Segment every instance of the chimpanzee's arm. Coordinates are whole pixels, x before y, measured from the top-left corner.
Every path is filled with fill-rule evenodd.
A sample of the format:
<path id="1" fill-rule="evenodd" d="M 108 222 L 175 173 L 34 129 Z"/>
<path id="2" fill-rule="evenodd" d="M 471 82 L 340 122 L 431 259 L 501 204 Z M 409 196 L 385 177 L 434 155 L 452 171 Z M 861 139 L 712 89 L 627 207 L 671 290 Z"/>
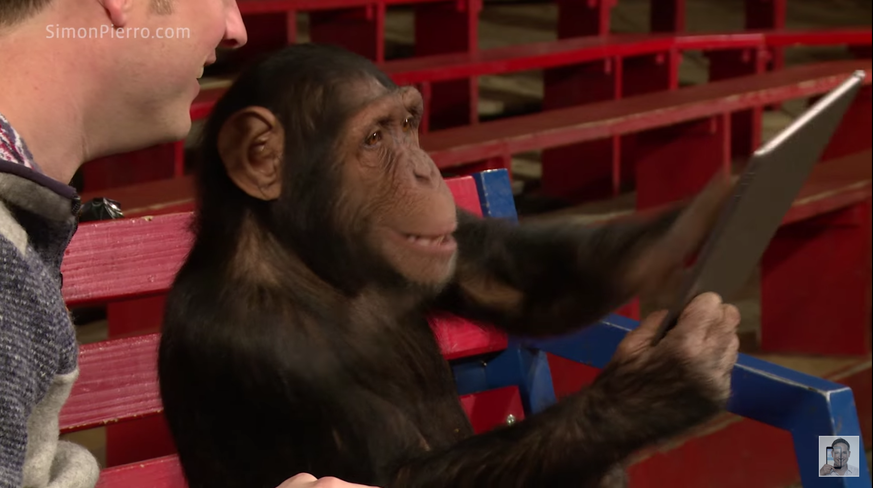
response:
<path id="1" fill-rule="evenodd" d="M 661 361 L 648 364 L 645 372 L 634 371 L 622 364 L 612 364 L 603 371 L 592 386 L 566 399 L 543 412 L 515 425 L 469 438 L 449 449 L 422 456 L 402 467 L 395 479 L 380 485 L 386 488 L 497 488 L 559 487 L 600 488 L 605 475 L 636 451 L 671 438 L 708 419 L 719 411 L 719 406 L 706 399 L 699 388 L 691 386 L 688 373 L 680 363 Z"/>
<path id="2" fill-rule="evenodd" d="M 629 281 L 630 267 L 643 250 L 665 234 L 680 213 L 678 208 L 644 219 L 634 219 L 597 226 L 588 226 L 560 221 L 540 222 L 516 225 L 503 220 L 478 218 L 463 211 L 459 211 L 459 228 L 455 235 L 459 245 L 459 259 L 456 277 L 440 299 L 439 307 L 472 318 L 485 320 L 512 333 L 526 335 L 560 334 L 598 320 L 630 300 L 637 291 Z"/>
<path id="3" fill-rule="evenodd" d="M 676 434 L 715 412 L 676 364 L 650 364 L 646 375 L 621 367 L 608 367 L 590 388 L 521 423 L 440 447 L 428 446 L 408 412 L 389 397 L 397 386 L 371 374 L 369 343 L 326 323 L 316 324 L 338 340 L 318 335 L 317 330 L 252 309 L 252 330 L 225 345 L 223 338 L 200 339 L 209 345 L 187 342 L 177 335 L 162 349 L 162 385 L 168 415 L 191 488 L 272 488 L 301 471 L 384 488 L 462 488 L 597 487 L 605 474 L 636 450 Z M 420 365 L 397 362 L 396 351 L 387 348 L 379 357 L 386 371 L 399 367 L 414 369 Z M 405 384 L 403 395 L 416 395 L 437 385 Z M 439 423 L 442 412 L 433 404 L 432 421 Z M 336 349 L 337 342 L 345 342 L 346 348 Z"/>

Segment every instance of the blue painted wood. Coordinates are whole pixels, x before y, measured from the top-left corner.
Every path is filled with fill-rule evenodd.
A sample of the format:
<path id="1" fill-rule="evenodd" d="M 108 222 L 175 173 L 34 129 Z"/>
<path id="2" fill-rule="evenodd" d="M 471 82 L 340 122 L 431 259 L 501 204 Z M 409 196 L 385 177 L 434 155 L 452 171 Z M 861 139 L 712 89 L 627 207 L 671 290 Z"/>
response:
<path id="1" fill-rule="evenodd" d="M 479 193 L 482 211 L 485 217 L 504 218 L 517 223 L 518 219 L 509 173 L 506 169 L 499 169 L 481 172 L 473 175 Z"/>
<path id="2" fill-rule="evenodd" d="M 860 478 L 818 478 L 819 436 L 862 436 L 853 394 L 849 387 L 799 372 L 746 355 L 740 354 L 732 375 L 732 397 L 727 408 L 732 413 L 792 432 L 804 488 L 833 487 L 871 487 L 870 476 L 862 447 L 858 457 L 853 456 L 861 473 Z M 602 368 L 609 362 L 617 347 L 627 334 L 638 326 L 638 322 L 614 314 L 600 322 L 568 336 L 545 339 L 522 339 L 523 346 L 537 349 L 590 366 Z"/>
<path id="3" fill-rule="evenodd" d="M 483 359 L 477 358 L 458 360 L 452 362 L 452 368 L 455 380 L 456 387 L 460 396 L 486 391 L 490 389 Z"/>
<path id="4" fill-rule="evenodd" d="M 488 362 L 484 369 L 489 389 L 511 386 L 518 386 L 523 405 L 527 414 L 536 413 L 553 404 L 557 401 L 547 358 L 544 352 L 521 348 L 517 343 L 510 343 L 506 351 Z M 484 217 L 506 219 L 517 224 L 518 220 L 509 174 L 506 169 L 483 171 L 473 175 L 479 195 L 482 212 Z M 462 371 L 465 375 L 465 387 L 473 387 L 479 379 L 468 371 Z"/>
<path id="5" fill-rule="evenodd" d="M 510 344 L 507 350 L 486 364 L 485 370 L 487 381 L 490 388 L 498 388 L 510 386 L 518 386 L 524 409 L 527 414 L 535 414 L 556 403 L 557 401 L 547 358 L 544 352 L 520 347 L 516 344 Z"/>
<path id="6" fill-rule="evenodd" d="M 862 474 L 857 478 L 818 478 L 819 436 L 860 436 L 861 431 L 853 394 L 850 388 L 746 355 L 740 355 L 732 375 L 733 393 L 727 409 L 732 413 L 789 431 L 792 435 L 804 488 L 843 487 L 871 487 L 871 482 L 863 447 L 853 451 L 853 457 Z M 511 338 L 508 349 L 486 363 L 474 360 L 457 364 L 454 368 L 461 395 L 508 386 L 518 386 L 526 412 L 534 414 L 557 402 L 545 352 L 601 369 L 610 361 L 619 343 L 639 325 L 638 321 L 612 314 L 602 321 L 568 336 L 546 339 Z M 518 221 L 508 172 L 503 169 L 474 174 L 483 216 Z"/>
<path id="7" fill-rule="evenodd" d="M 792 411 L 792 424 L 790 429 L 800 471 L 803 488 L 820 488 L 833 487 L 850 488 L 855 487 L 871 488 L 871 480 L 859 424 L 854 396 L 850 388 L 842 387 L 841 389 L 821 390 L 816 393 L 811 392 Z M 859 446 L 852 446 L 850 464 L 859 467 L 860 477 L 819 477 L 819 455 L 820 451 L 819 436 L 859 436 Z"/>

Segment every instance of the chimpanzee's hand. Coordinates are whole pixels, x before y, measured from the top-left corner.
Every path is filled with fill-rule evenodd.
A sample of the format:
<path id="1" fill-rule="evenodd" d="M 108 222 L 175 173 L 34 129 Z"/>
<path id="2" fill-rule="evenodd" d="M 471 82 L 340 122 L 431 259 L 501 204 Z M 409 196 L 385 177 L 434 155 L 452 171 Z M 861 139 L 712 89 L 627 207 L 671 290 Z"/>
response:
<path id="1" fill-rule="evenodd" d="M 299 474 L 282 484 L 277 488 L 375 488 L 356 484 L 347 483 L 335 478 L 326 477 L 326 478 L 317 479 L 313 476 L 308 474 Z"/>
<path id="2" fill-rule="evenodd" d="M 625 282 L 633 295 L 641 295 L 654 300 L 660 304 L 672 304 L 673 294 L 677 291 L 682 279 L 688 259 L 698 252 L 712 229 L 729 198 L 734 186 L 734 181 L 719 174 L 709 184 L 682 212 L 664 236 L 642 250 L 638 256 L 631 264 Z"/>
<path id="3" fill-rule="evenodd" d="M 649 345 L 663 320 L 666 316 L 666 312 L 655 313 L 644 320 L 638 329 L 634 331 L 620 344 L 614 360 L 627 361 L 639 365 L 644 371 L 649 364 L 667 362 L 685 368 L 690 375 L 687 380 L 697 384 L 701 392 L 705 392 L 713 402 L 722 403 L 730 396 L 730 376 L 738 355 L 739 339 L 736 332 L 740 321 L 740 313 L 735 306 L 723 303 L 719 295 L 708 293 L 696 298 L 684 311 L 674 329 L 654 348 Z"/>
<path id="4" fill-rule="evenodd" d="M 719 296 L 709 293 L 696 298 L 683 313 L 677 324 L 662 341 L 653 347 L 652 340 L 665 316 L 664 312 L 651 315 L 620 344 L 611 362 L 595 383 L 601 392 L 614 400 L 616 412 L 627 429 L 639 429 L 643 444 L 675 435 L 705 420 L 723 410 L 730 395 L 731 373 L 738 356 L 739 340 L 736 332 L 740 321 L 740 314 L 736 307 L 724 304 Z"/>

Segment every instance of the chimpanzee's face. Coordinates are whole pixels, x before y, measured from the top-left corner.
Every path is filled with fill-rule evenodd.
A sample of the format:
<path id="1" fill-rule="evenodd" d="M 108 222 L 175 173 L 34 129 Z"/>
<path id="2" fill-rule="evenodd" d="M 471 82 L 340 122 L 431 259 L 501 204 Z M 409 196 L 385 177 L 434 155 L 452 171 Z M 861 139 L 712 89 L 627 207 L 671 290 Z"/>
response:
<path id="1" fill-rule="evenodd" d="M 352 112 L 342 136 L 339 152 L 342 160 L 342 187 L 344 191 L 343 213 L 366 222 L 365 236 L 366 244 L 372 251 L 377 253 L 397 272 L 412 283 L 430 287 L 443 285 L 453 275 L 457 245 L 452 236 L 457 226 L 457 215 L 453 197 L 434 162 L 420 146 L 418 131 L 423 112 L 423 102 L 420 93 L 411 87 L 391 91 L 374 81 L 356 83 L 351 92 L 358 98 L 357 109 Z"/>
<path id="2" fill-rule="evenodd" d="M 356 81 L 347 81 L 329 103 L 343 108 L 341 127 L 312 127 L 314 134 L 335 134 L 329 161 L 289 156 L 287 144 L 294 139 L 294 128 L 284 128 L 274 113 L 262 107 L 250 107 L 233 116 L 225 125 L 219 138 L 220 153 L 230 177 L 240 189 L 259 200 L 274 201 L 278 209 L 315 208 L 318 215 L 294 216 L 293 212 L 281 213 L 286 220 L 273 224 L 279 227 L 299 225 L 299 219 L 307 220 L 309 229 L 313 219 L 324 223 L 313 226 L 334 229 L 320 235 L 299 228 L 297 240 L 326 239 L 344 242 L 322 242 L 316 253 L 332 253 L 329 257 L 351 277 L 353 266 L 371 282 L 378 282 L 385 271 L 423 289 L 434 290 L 444 286 L 454 273 L 457 245 L 453 237 L 458 223 L 454 198 L 434 162 L 419 145 L 418 127 L 424 110 L 421 94 L 413 88 L 388 88 L 373 78 L 363 77 Z M 330 123 L 320 119 L 315 125 Z"/>

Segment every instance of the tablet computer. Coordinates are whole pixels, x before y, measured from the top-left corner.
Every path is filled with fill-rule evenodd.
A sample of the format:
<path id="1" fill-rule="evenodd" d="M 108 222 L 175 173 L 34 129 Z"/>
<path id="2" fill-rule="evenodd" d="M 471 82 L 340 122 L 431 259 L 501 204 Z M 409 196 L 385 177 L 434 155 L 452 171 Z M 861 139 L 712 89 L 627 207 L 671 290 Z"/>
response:
<path id="1" fill-rule="evenodd" d="M 713 292 L 728 300 L 745 285 L 794 202 L 814 167 L 819 161 L 853 101 L 864 84 L 866 73 L 860 70 L 809 109 L 785 130 L 755 153 L 744 172 L 740 176 L 729 200 L 707 239 L 680 291 L 677 300 L 653 340 L 658 343 L 676 324 L 683 311 L 694 298 L 704 293 Z"/>

